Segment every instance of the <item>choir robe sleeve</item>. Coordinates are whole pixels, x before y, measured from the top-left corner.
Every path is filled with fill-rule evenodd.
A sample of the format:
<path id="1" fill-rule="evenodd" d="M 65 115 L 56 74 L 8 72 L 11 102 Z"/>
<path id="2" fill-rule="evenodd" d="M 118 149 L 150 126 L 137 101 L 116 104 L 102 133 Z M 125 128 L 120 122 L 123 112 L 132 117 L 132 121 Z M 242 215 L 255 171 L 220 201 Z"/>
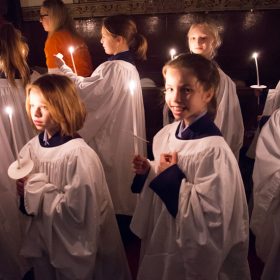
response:
<path id="1" fill-rule="evenodd" d="M 217 151 L 211 151 L 197 161 L 195 178 L 192 183 L 188 181 L 188 174 L 185 174 L 187 178 L 182 180 L 179 198 L 179 202 L 178 213 L 176 218 L 177 242 L 183 256 L 185 269 L 190 277 L 186 279 L 214 279 L 219 272 L 221 264 L 224 262 L 224 258 L 231 250 L 231 263 L 236 261 L 242 256 L 247 256 L 246 252 L 240 253 L 247 250 L 246 244 L 248 240 L 247 208 L 244 196 L 244 191 L 241 177 L 238 172 L 238 166 L 230 160 L 225 152 L 216 150 Z M 232 268 L 236 270 L 236 275 L 239 275 L 239 271 L 246 270 L 246 259 L 243 260 L 244 267 Z M 223 166 L 228 167 L 223 170 Z M 202 269 L 201 264 L 205 264 Z"/>
<path id="2" fill-rule="evenodd" d="M 280 241 L 280 227 L 279 223 L 280 215 L 280 208 L 279 204 L 280 198 L 280 132 L 280 110 L 276 110 L 272 115 L 269 120 L 262 129 L 257 143 L 256 152 L 256 157 L 253 174 L 254 190 L 254 205 L 251 220 L 251 227 L 256 237 L 256 250 L 258 255 L 266 264 L 264 270 L 265 279 L 273 279 L 275 275 L 279 275 L 279 268 L 277 273 L 275 269 L 280 266 L 277 263 L 280 257 L 279 251 Z"/>
<path id="3" fill-rule="evenodd" d="M 228 144 L 232 150 L 238 161 L 239 158 L 239 152 L 243 144 L 244 128 L 242 115 L 239 101 L 238 96 L 236 90 L 236 86 L 229 76 L 227 76 L 219 67 L 220 81 L 218 89 L 216 94 L 217 102 L 217 112 L 215 120 L 215 123 L 220 130 L 223 136 Z"/>
<path id="4" fill-rule="evenodd" d="M 57 186 L 49 182 L 47 175 L 43 173 L 36 173 L 30 176 L 25 187 L 25 206 L 27 213 L 33 215 L 32 219 L 36 222 L 38 230 L 42 240 L 37 242 L 44 242 L 42 246 L 47 248 L 51 263 L 54 267 L 59 268 L 71 279 L 87 279 L 87 276 L 93 274 L 100 227 L 100 213 L 105 206 L 106 202 L 98 200 L 98 192 L 104 188 L 100 185 L 106 183 L 100 162 L 90 154 L 88 150 L 80 149 L 79 155 L 71 156 L 67 159 L 67 172 L 65 180 L 67 182 L 61 192 L 61 186 Z M 64 174 L 65 170 L 57 170 L 57 175 Z M 74 264 L 79 262 L 79 266 Z M 94 228 L 91 223 L 95 224 Z"/>

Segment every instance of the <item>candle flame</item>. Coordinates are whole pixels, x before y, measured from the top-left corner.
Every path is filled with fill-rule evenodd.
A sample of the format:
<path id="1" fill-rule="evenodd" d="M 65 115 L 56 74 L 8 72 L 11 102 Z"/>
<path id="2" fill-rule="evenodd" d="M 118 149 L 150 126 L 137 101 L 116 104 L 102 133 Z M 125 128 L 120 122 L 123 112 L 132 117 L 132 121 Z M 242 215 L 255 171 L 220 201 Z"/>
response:
<path id="1" fill-rule="evenodd" d="M 136 87 L 136 82 L 133 80 L 132 79 L 129 83 L 129 86 L 131 95 L 135 94 L 134 93 L 134 91 Z"/>
<path id="2" fill-rule="evenodd" d="M 7 106 L 5 109 L 6 113 L 10 116 L 12 116 L 13 110 L 10 106 Z"/>
<path id="3" fill-rule="evenodd" d="M 256 52 L 254 52 L 252 56 L 252 58 L 256 59 L 258 57 L 258 53 Z"/>
<path id="4" fill-rule="evenodd" d="M 176 53 L 176 51 L 173 47 L 171 50 L 170 48 L 170 53 L 171 59 L 173 59 Z"/>
<path id="5" fill-rule="evenodd" d="M 72 46 L 70 46 L 69 49 L 68 49 L 71 54 L 74 52 L 74 47 Z"/>

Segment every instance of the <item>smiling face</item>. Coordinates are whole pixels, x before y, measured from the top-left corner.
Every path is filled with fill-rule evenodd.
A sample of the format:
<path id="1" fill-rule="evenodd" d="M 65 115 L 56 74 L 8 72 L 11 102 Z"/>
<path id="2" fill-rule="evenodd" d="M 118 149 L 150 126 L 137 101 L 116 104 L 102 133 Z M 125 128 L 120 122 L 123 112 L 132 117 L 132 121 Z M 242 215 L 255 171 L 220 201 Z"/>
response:
<path id="1" fill-rule="evenodd" d="M 165 78 L 165 100 L 168 106 L 173 114 L 175 119 L 180 121 L 182 118 L 187 125 L 193 122 L 194 119 L 204 112 L 206 112 L 208 103 L 210 102 L 215 92 L 212 89 L 207 91 L 204 90 L 202 85 L 198 81 L 197 79 L 189 69 L 185 68 L 180 68 L 168 67 L 166 71 Z"/>
<path id="2" fill-rule="evenodd" d="M 48 105 L 39 88 L 35 87 L 32 87 L 29 93 L 29 97 L 28 97 L 30 109 L 30 115 L 33 123 L 37 130 L 42 131 L 46 130 L 48 136 L 50 137 L 56 133 L 59 129 L 59 125 L 53 120 L 50 113 L 48 109 Z"/>
<path id="3" fill-rule="evenodd" d="M 190 51 L 193 53 L 202 55 L 207 58 L 210 59 L 213 57 L 214 53 L 214 36 L 206 26 L 202 24 L 192 25 L 188 33 L 188 43 Z"/>
<path id="4" fill-rule="evenodd" d="M 101 32 L 101 35 L 102 37 L 100 41 L 103 46 L 105 53 L 109 55 L 114 55 L 118 53 L 118 50 L 119 40 L 118 36 L 114 37 L 103 25 Z"/>

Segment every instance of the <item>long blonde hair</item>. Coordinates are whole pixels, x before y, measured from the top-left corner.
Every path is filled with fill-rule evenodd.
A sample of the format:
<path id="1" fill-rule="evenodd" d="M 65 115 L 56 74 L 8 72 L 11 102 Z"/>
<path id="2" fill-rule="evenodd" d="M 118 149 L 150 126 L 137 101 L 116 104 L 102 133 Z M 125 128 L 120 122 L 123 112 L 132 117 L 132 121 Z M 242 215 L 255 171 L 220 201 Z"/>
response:
<path id="1" fill-rule="evenodd" d="M 27 63 L 27 58 L 29 50 L 28 46 L 23 37 L 20 31 L 15 28 L 12 24 L 8 23 L 4 23 L 4 24 L 0 26 L 0 71 L 4 72 L 5 75 L 9 82 L 12 86 L 16 86 L 16 82 L 15 80 L 17 77 L 20 78 L 24 87 L 29 83 L 30 79 L 30 70 Z"/>

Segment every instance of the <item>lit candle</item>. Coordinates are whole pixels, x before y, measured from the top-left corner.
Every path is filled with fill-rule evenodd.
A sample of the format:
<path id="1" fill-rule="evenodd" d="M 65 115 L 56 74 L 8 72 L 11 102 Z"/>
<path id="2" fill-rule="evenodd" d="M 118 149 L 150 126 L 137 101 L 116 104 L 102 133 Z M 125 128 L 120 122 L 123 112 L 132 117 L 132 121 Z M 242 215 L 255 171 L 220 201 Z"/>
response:
<path id="1" fill-rule="evenodd" d="M 134 149 L 135 155 L 139 155 L 138 144 L 137 127 L 136 112 L 134 96 L 134 92 L 136 87 L 136 82 L 133 80 L 131 80 L 129 84 L 130 91 L 132 99 L 131 98 L 132 103 L 133 121 L 133 127 L 134 145 Z"/>
<path id="2" fill-rule="evenodd" d="M 16 154 L 18 164 L 17 168 L 20 169 L 21 167 L 19 156 L 19 154 L 16 140 L 14 128 L 13 124 L 12 115 L 13 111 L 11 107 L 7 106 L 5 110 L 9 117 L 10 124 L 11 128 L 12 135 L 14 147 Z"/>
<path id="3" fill-rule="evenodd" d="M 72 46 L 70 46 L 69 49 L 70 54 L 72 63 L 73 65 L 74 71 L 76 75 L 77 73 L 77 72 L 75 64 L 73 55 L 74 49 L 74 47 Z"/>
<path id="4" fill-rule="evenodd" d="M 258 54 L 257 52 L 254 52 L 252 56 L 255 60 L 256 69 L 257 79 L 257 84 L 259 87 L 260 83 L 259 76 L 258 64 L 257 60 Z"/>
<path id="5" fill-rule="evenodd" d="M 170 54 L 171 60 L 173 60 L 175 56 L 176 52 L 177 51 L 173 48 L 169 50 L 171 51 L 169 52 Z"/>

